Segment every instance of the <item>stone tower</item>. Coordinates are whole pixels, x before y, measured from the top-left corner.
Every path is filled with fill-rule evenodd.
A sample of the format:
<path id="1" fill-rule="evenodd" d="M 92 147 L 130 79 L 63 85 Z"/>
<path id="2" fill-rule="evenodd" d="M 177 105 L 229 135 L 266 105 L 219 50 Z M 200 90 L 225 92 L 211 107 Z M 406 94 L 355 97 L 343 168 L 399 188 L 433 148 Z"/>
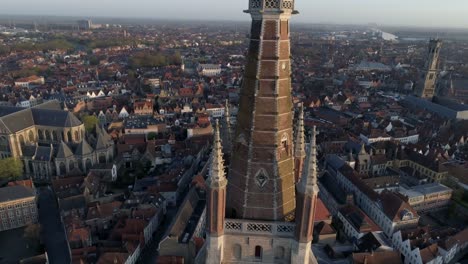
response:
<path id="1" fill-rule="evenodd" d="M 291 88 L 291 72 L 289 26 L 290 17 L 294 14 L 294 0 L 250 0 L 250 9 L 244 12 L 251 13 L 252 21 L 248 54 L 244 75 L 244 80 L 240 95 L 240 102 L 229 173 L 227 213 L 229 217 L 236 218 L 275 221 L 282 221 L 294 218 L 295 200 L 294 183 L 294 163 L 292 138 L 293 134 L 293 118 Z"/>
<path id="2" fill-rule="evenodd" d="M 429 43 L 428 54 L 428 58 L 426 62 L 427 73 L 425 77 L 424 86 L 421 93 L 421 97 L 431 100 L 436 94 L 436 88 L 438 72 L 438 68 L 439 60 L 440 50 L 442 46 L 442 41 L 438 39 L 431 39 Z"/>
<path id="3" fill-rule="evenodd" d="M 206 243 L 195 259 L 196 263 L 216 264 L 221 263 L 279 263 L 310 264 L 317 263 L 311 247 L 314 213 L 318 190 L 317 177 L 315 133 L 311 140 L 311 144 L 306 156 L 302 146 L 293 147 L 293 110 L 291 94 L 291 74 L 289 28 L 289 20 L 294 12 L 294 0 L 250 0 L 250 7 L 248 11 L 253 18 L 249 52 L 241 94 L 236 130 L 233 140 L 226 191 L 226 182 L 222 162 L 222 147 L 219 139 L 219 127 L 215 133 L 215 144 L 208 184 L 207 229 Z M 296 186 L 295 180 L 295 159 L 304 157 L 302 175 Z M 299 114 L 297 132 L 303 134 L 302 114 Z M 299 134 L 296 143 L 305 145 L 304 137 Z"/>

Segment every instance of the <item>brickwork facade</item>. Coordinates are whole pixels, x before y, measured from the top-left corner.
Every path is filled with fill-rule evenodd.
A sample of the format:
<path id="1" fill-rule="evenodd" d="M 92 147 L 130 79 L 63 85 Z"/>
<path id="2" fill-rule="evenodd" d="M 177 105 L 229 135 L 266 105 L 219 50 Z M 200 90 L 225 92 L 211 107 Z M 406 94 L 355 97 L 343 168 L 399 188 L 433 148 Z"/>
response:
<path id="1" fill-rule="evenodd" d="M 231 158 L 231 163 L 228 187 L 227 211 L 229 217 L 248 219 L 282 221 L 286 220 L 294 214 L 295 205 L 293 141 L 293 119 L 291 91 L 291 71 L 289 29 L 289 20 L 292 10 L 266 9 L 261 13 L 254 9 L 249 10 L 253 17 L 250 42 L 243 86 L 241 92 L 237 127 L 233 141 L 233 154 Z"/>

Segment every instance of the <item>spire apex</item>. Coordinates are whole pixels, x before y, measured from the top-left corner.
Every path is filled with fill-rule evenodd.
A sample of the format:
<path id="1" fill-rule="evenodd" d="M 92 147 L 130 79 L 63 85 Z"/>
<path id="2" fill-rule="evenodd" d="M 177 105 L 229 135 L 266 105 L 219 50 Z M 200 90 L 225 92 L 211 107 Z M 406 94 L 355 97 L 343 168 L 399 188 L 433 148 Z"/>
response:
<path id="1" fill-rule="evenodd" d="M 317 152 L 316 137 L 317 133 L 316 130 L 316 126 L 314 126 L 312 132 L 310 145 L 308 149 L 306 160 L 304 165 L 303 174 L 298 184 L 298 191 L 302 193 L 311 193 L 318 192 L 317 177 L 318 177 L 317 172 Z"/>

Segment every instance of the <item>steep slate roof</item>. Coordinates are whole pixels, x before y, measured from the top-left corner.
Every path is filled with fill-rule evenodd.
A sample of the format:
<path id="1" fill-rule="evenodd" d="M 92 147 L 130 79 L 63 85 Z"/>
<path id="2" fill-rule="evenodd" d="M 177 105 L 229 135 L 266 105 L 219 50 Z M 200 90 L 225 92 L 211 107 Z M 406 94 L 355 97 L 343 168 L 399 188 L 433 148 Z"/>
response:
<path id="1" fill-rule="evenodd" d="M 95 149 L 103 149 L 108 147 L 109 145 L 110 137 L 104 129 L 98 126 L 96 126 L 97 138 Z"/>
<path id="2" fill-rule="evenodd" d="M 84 156 L 92 153 L 93 151 L 92 147 L 89 145 L 85 139 L 83 139 L 81 143 L 77 146 L 77 148 L 75 152 L 75 155 L 82 156 Z"/>
<path id="3" fill-rule="evenodd" d="M 74 127 L 79 126 L 83 123 L 75 116 L 72 113 L 58 109 L 53 105 L 46 104 L 45 106 L 31 108 L 7 107 L 0 107 L 0 129 L 10 133 L 14 133 L 35 125 L 64 127 Z"/>
<path id="4" fill-rule="evenodd" d="M 22 185 L 18 185 L 16 186 L 12 186 L 0 188 L 0 202 L 12 201 L 15 200 L 22 199 L 35 196 L 33 189 L 26 187 Z"/>
<path id="5" fill-rule="evenodd" d="M 34 155 L 34 160 L 41 161 L 50 161 L 52 157 L 53 153 L 53 147 L 51 146 L 37 146 L 36 151 Z"/>
<path id="6" fill-rule="evenodd" d="M 15 108 L 20 111 L 16 111 L 1 117 L 1 121 L 0 124 L 2 125 L 2 129 L 14 133 L 22 130 L 32 126 L 34 125 L 34 122 L 32 114 L 30 110 L 31 109 L 27 109 Z"/>
<path id="7" fill-rule="evenodd" d="M 73 154 L 71 150 L 66 143 L 62 141 L 59 146 L 59 148 L 58 152 L 56 156 L 56 158 L 60 158 L 62 159 L 67 158 L 73 156 Z"/>
<path id="8" fill-rule="evenodd" d="M 49 126 L 70 127 L 74 127 L 82 125 L 78 118 L 69 112 L 57 110 L 47 109 L 40 109 L 32 108 L 31 111 L 36 125 Z"/>

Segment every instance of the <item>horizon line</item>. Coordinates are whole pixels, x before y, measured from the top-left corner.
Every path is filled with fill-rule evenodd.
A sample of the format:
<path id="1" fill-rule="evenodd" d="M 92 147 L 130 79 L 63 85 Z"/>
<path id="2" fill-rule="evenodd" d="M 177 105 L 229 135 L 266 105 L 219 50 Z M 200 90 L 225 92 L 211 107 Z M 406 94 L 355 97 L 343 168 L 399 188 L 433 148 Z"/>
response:
<path id="1" fill-rule="evenodd" d="M 155 21 L 178 22 L 241 22 L 248 23 L 252 20 L 234 19 L 235 18 L 225 19 L 220 18 L 214 19 L 181 18 L 158 18 L 146 16 L 137 17 L 135 16 L 114 16 L 100 15 L 98 16 L 94 15 L 90 16 L 76 15 L 67 15 L 45 14 L 10 14 L 0 13 L 0 20 L 4 16 L 8 16 L 12 17 L 16 16 L 27 17 L 49 17 L 65 19 L 68 18 L 70 22 L 74 19 L 87 19 L 92 20 L 93 18 L 98 19 L 111 19 L 134 20 L 150 20 Z M 340 22 L 310 21 L 294 21 L 294 24 L 305 25 L 318 25 L 341 26 L 350 26 L 383 27 L 411 28 L 416 29 L 429 29 L 438 30 L 447 29 L 464 30 L 468 31 L 468 27 L 456 26 L 450 26 L 446 25 L 442 26 L 427 26 L 410 24 L 406 25 L 400 24 L 391 24 L 371 22 L 356 23 L 348 22 L 344 23 Z"/>

